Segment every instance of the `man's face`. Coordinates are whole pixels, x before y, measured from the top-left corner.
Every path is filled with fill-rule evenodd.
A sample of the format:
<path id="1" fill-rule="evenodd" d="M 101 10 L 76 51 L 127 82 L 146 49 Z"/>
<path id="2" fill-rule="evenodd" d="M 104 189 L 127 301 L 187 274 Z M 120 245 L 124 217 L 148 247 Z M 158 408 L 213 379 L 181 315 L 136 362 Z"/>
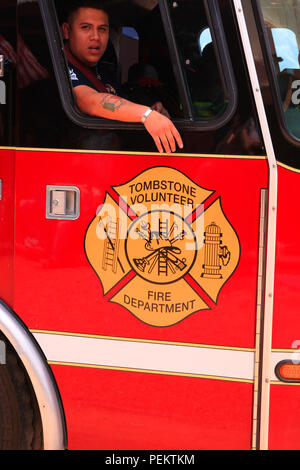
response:
<path id="1" fill-rule="evenodd" d="M 68 41 L 71 53 L 80 61 L 86 65 L 94 67 L 103 55 L 106 49 L 109 37 L 109 21 L 108 16 L 104 11 L 91 8 L 81 8 L 69 19 L 69 23 L 64 23 L 63 28 L 64 36 Z"/>

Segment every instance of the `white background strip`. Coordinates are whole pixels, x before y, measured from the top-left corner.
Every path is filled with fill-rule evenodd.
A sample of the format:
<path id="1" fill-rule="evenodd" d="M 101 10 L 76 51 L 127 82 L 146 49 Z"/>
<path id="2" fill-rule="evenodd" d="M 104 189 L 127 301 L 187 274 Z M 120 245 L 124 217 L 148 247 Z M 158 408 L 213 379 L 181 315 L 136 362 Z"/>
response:
<path id="1" fill-rule="evenodd" d="M 63 335 L 47 333 L 33 333 L 40 345 L 48 361 L 108 367 L 117 367 L 129 369 L 135 369 L 183 374 L 205 375 L 246 380 L 253 380 L 254 358 L 254 352 L 241 350 L 216 349 L 208 347 L 150 343 L 145 342 Z"/>

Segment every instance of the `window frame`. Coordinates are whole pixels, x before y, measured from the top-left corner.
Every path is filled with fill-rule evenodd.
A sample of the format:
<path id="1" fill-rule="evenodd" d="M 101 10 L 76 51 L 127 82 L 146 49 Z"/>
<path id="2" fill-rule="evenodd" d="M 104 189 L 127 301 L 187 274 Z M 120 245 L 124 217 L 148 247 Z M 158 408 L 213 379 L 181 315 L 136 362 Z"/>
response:
<path id="1" fill-rule="evenodd" d="M 166 0 L 159 0 L 159 4 L 175 77 L 177 82 L 178 90 L 189 119 L 171 119 L 180 130 L 210 131 L 219 129 L 229 122 L 236 112 L 238 99 L 237 87 L 225 34 L 222 23 L 218 0 L 203 0 L 208 22 L 215 47 L 217 64 L 227 104 L 226 108 L 222 114 L 214 118 L 194 120 L 192 116 L 192 103 L 190 99 L 188 86 L 185 80 L 176 43 L 175 36 L 172 26 L 170 14 Z M 97 129 L 134 130 L 145 129 L 141 123 L 128 123 L 85 115 L 77 108 L 72 90 L 72 86 L 69 78 L 67 62 L 64 53 L 61 33 L 55 7 L 54 0 L 39 0 L 40 9 L 56 80 L 60 97 L 64 111 L 73 123 L 84 128 Z"/>
<path id="2" fill-rule="evenodd" d="M 278 120 L 281 131 L 286 140 L 295 147 L 300 148 L 300 138 L 298 138 L 292 134 L 287 125 L 281 100 L 278 80 L 274 62 L 272 58 L 272 52 L 267 30 L 264 19 L 264 17 L 260 0 L 251 0 L 259 36 L 267 72 L 270 83 L 271 92 L 273 99 L 276 116 Z"/>

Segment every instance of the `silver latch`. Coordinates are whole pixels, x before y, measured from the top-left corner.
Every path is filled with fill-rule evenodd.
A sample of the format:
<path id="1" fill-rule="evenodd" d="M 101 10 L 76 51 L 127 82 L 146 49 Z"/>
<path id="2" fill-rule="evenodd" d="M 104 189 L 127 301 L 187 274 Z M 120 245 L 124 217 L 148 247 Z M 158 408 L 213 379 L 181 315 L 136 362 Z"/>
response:
<path id="1" fill-rule="evenodd" d="M 0 76 L 1 78 L 4 77 L 4 55 L 0 54 Z"/>
<path id="2" fill-rule="evenodd" d="M 77 187 L 71 186 L 61 186 L 47 185 L 46 190 L 46 218 L 51 219 L 74 220 L 78 218 L 80 213 L 80 191 Z"/>

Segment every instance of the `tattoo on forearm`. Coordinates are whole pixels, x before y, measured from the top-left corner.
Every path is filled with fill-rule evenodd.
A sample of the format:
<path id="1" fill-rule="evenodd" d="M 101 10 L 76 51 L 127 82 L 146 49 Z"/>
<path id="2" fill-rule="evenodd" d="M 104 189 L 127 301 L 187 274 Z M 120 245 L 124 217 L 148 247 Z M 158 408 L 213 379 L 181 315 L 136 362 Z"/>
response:
<path id="1" fill-rule="evenodd" d="M 122 106 L 125 104 L 124 100 L 121 98 L 113 95 L 109 96 L 108 95 L 104 95 L 104 96 L 100 98 L 100 102 L 104 109 L 106 109 L 112 112 L 117 111 Z"/>

